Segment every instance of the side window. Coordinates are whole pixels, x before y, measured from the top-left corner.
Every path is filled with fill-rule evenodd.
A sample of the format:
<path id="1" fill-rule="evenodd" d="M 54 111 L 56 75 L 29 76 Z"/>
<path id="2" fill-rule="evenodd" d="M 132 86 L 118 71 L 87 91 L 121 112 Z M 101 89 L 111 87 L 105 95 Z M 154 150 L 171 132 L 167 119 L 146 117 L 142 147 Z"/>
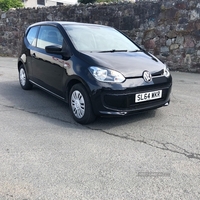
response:
<path id="1" fill-rule="evenodd" d="M 40 26 L 35 26 L 37 27 L 32 27 L 29 31 L 26 37 L 30 45 L 31 44 L 32 46 L 36 46 L 36 38 L 39 27 Z"/>
<path id="2" fill-rule="evenodd" d="M 37 4 L 40 5 L 45 5 L 45 1 L 43 0 L 37 0 Z"/>
<path id="3" fill-rule="evenodd" d="M 54 45 L 62 47 L 63 42 L 63 38 L 60 32 L 56 27 L 50 26 L 41 26 L 38 37 L 37 46 L 38 48 L 45 49 L 46 46 L 49 46 Z"/>

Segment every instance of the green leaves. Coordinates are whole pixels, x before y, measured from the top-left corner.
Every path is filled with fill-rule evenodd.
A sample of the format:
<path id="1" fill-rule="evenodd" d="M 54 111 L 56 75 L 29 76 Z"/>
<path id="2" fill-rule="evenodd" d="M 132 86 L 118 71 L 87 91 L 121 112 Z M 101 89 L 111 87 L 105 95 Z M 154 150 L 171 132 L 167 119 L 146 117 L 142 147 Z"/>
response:
<path id="1" fill-rule="evenodd" d="M 0 8 L 2 11 L 6 11 L 10 9 L 11 8 L 16 8 L 23 7 L 22 1 L 20 0 L 0 0 Z"/>

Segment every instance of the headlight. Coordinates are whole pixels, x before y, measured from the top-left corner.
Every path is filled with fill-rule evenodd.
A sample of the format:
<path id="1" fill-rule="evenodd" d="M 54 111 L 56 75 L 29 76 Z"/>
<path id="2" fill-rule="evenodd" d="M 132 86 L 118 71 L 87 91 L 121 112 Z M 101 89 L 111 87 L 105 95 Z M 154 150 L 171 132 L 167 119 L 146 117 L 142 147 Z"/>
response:
<path id="1" fill-rule="evenodd" d="M 163 75 L 168 78 L 170 75 L 169 68 L 165 67 L 163 71 L 164 71 Z"/>
<path id="2" fill-rule="evenodd" d="M 92 66 L 88 68 L 90 69 L 89 70 L 92 75 L 99 81 L 105 82 L 109 82 L 120 83 L 124 81 L 125 80 L 124 76 L 120 73 L 116 71 L 107 69 L 105 69 L 97 67 Z"/>

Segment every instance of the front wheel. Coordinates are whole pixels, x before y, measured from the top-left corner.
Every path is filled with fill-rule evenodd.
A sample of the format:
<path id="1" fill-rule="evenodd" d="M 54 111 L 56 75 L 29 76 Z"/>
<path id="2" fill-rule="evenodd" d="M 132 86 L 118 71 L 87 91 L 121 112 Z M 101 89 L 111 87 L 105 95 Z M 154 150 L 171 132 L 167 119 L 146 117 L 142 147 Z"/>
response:
<path id="1" fill-rule="evenodd" d="M 27 77 L 26 71 L 25 70 L 22 64 L 19 69 L 19 81 L 21 86 L 24 90 L 28 90 L 32 89 L 32 85 L 29 81 Z"/>
<path id="2" fill-rule="evenodd" d="M 69 104 L 71 112 L 75 121 L 82 124 L 86 124 L 90 123 L 94 121 L 96 117 L 93 112 L 90 99 L 85 89 L 82 85 L 83 84 L 75 84 L 71 89 L 69 96 Z"/>

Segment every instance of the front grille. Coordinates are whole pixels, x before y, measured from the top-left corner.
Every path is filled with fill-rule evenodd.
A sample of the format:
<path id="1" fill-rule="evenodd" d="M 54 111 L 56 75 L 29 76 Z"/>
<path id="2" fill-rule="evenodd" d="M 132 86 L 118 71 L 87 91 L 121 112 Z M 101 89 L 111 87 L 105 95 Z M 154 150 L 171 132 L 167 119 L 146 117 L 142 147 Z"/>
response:
<path id="1" fill-rule="evenodd" d="M 155 107 L 158 105 L 160 105 L 165 102 L 169 95 L 170 91 L 167 87 L 166 89 L 162 89 L 162 98 L 158 99 L 135 103 L 135 94 L 145 92 L 149 92 L 145 90 L 141 90 L 134 92 L 126 94 L 108 94 L 104 95 L 104 102 L 105 106 L 112 109 L 121 110 L 136 110 L 143 109 L 151 107 Z M 154 87 L 152 91 L 158 90 L 161 88 Z"/>

